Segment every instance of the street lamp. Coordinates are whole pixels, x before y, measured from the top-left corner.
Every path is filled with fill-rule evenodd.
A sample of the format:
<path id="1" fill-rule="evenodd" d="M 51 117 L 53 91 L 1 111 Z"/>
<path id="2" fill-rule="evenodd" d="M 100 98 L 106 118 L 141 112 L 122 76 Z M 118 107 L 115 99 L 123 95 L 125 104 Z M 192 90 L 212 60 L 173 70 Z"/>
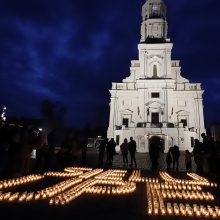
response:
<path id="1" fill-rule="evenodd" d="M 7 109 L 6 106 L 3 106 L 3 108 L 1 116 L 1 121 L 6 121 L 6 118 L 5 113 Z"/>

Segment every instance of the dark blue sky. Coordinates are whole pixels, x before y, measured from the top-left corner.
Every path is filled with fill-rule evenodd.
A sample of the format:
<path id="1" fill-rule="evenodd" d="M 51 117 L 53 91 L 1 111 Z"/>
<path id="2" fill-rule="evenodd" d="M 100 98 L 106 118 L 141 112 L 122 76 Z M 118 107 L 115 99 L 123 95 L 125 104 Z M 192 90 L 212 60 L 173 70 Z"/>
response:
<path id="1" fill-rule="evenodd" d="M 108 120 L 110 95 L 108 91 L 111 87 L 111 81 L 119 82 L 129 74 L 130 60 L 138 58 L 137 45 L 140 39 L 141 7 L 146 0 L 113 0 L 109 1 L 99 0 L 18 0 L 1 0 L 0 13 L 0 104 L 8 107 L 7 114 L 19 116 L 40 116 L 40 104 L 45 99 L 62 102 L 68 108 L 66 117 L 68 124 L 75 127 L 87 124 L 95 125 L 106 124 Z M 219 67 L 220 35 L 220 0 L 166 0 L 168 12 L 169 36 L 174 44 L 173 59 L 181 59 L 182 75 L 192 82 L 201 82 L 205 90 L 204 99 L 206 124 L 220 118 L 220 71 Z"/>

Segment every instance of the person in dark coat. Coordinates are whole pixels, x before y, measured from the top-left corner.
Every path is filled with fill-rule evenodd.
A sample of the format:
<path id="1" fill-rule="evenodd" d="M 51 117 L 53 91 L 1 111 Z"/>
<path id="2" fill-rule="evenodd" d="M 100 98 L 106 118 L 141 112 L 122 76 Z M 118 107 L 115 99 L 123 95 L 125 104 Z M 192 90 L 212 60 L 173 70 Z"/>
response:
<path id="1" fill-rule="evenodd" d="M 178 171 L 179 167 L 179 158 L 180 154 L 179 147 L 176 145 L 175 145 L 171 148 L 171 152 L 173 160 L 173 170 Z"/>
<path id="2" fill-rule="evenodd" d="M 104 138 L 101 142 L 99 148 L 99 156 L 98 165 L 101 166 L 103 165 L 103 163 L 106 147 L 108 142 L 108 138 Z"/>
<path id="3" fill-rule="evenodd" d="M 38 142 L 35 147 L 36 149 L 36 161 L 35 168 L 37 172 L 44 172 L 46 167 L 46 165 L 48 162 L 46 156 L 46 154 L 48 150 L 48 145 L 47 134 L 45 133 L 39 132 L 38 135 Z"/>
<path id="4" fill-rule="evenodd" d="M 189 150 L 185 150 L 185 162 L 186 170 L 187 172 L 191 172 L 192 170 L 192 165 L 191 152 L 190 154 Z"/>
<path id="5" fill-rule="evenodd" d="M 18 175 L 25 175 L 29 174 L 30 168 L 30 157 L 31 153 L 35 146 L 38 141 L 38 137 L 36 131 L 35 132 L 32 124 L 28 124 L 24 126 L 21 131 L 20 148 L 18 155 L 19 159 L 19 164 L 18 169 L 19 167 Z"/>
<path id="6" fill-rule="evenodd" d="M 135 156 L 136 150 L 136 143 L 133 139 L 133 137 L 130 137 L 130 142 L 128 143 L 128 147 L 130 155 L 131 161 L 130 167 L 133 167 L 133 162 L 134 160 L 135 167 L 136 169 L 137 165 Z"/>
<path id="7" fill-rule="evenodd" d="M 79 145 L 81 149 L 81 155 L 82 161 L 82 165 L 85 165 L 87 161 L 87 140 L 86 136 L 85 136 L 81 134 L 80 136 L 79 134 L 78 141 Z"/>
<path id="8" fill-rule="evenodd" d="M 154 171 L 158 169 L 158 161 L 160 153 L 160 146 L 158 142 L 152 142 L 154 143 L 150 143 L 149 151 L 149 155 L 151 160 L 152 166 L 152 170 Z"/>
<path id="9" fill-rule="evenodd" d="M 128 167 L 128 156 L 127 158 L 128 152 L 128 140 L 125 138 L 123 143 L 120 145 L 120 149 L 122 153 L 123 159 L 123 163 L 124 167 L 126 164 Z"/>
<path id="10" fill-rule="evenodd" d="M 170 170 L 171 168 L 172 161 L 171 148 L 170 148 L 167 154 L 166 158 L 167 170 Z"/>
<path id="11" fill-rule="evenodd" d="M 16 126 L 14 127 L 11 134 L 10 135 L 9 145 L 8 152 L 8 172 L 9 176 L 16 177 L 17 175 L 17 169 L 19 164 L 18 161 L 18 156 L 20 149 L 20 137 L 21 139 L 20 130 L 21 130 L 19 126 L 18 125 L 14 125 Z"/>
<path id="12" fill-rule="evenodd" d="M 112 139 L 108 142 L 107 147 L 107 161 L 108 165 L 112 166 L 114 154 L 115 154 L 116 141 L 115 143 L 114 138 L 110 138 Z"/>
<path id="13" fill-rule="evenodd" d="M 204 155 L 203 157 L 205 150 L 204 152 L 203 145 L 198 139 L 195 139 L 195 141 L 194 148 L 192 154 L 193 152 L 194 159 L 196 166 L 196 172 L 199 174 L 203 174 L 204 170 L 203 168 L 204 166 Z"/>

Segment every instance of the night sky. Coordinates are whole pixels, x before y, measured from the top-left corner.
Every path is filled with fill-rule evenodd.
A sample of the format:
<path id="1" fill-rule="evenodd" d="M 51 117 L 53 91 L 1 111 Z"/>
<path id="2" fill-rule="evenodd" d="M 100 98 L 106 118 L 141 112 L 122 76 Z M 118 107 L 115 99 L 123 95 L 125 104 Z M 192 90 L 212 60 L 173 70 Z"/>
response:
<path id="1" fill-rule="evenodd" d="M 140 39 L 141 8 L 145 0 L 59 0 L 0 0 L 0 105 L 7 105 L 7 115 L 34 117 L 40 117 L 40 105 L 43 100 L 50 100 L 54 102 L 61 102 L 67 108 L 66 121 L 69 126 L 80 127 L 90 124 L 91 126 L 100 125 L 106 125 L 108 121 L 110 96 L 109 91 L 112 82 L 119 82 L 129 75 L 130 60 L 138 58 L 137 45 Z M 208 125 L 215 120 L 220 120 L 220 71 L 219 67 L 220 35 L 220 0 L 166 0 L 168 11 L 169 37 L 174 44 L 172 59 L 181 59 L 182 75 L 192 82 L 201 82 L 205 91 L 204 98 L 206 124 Z"/>

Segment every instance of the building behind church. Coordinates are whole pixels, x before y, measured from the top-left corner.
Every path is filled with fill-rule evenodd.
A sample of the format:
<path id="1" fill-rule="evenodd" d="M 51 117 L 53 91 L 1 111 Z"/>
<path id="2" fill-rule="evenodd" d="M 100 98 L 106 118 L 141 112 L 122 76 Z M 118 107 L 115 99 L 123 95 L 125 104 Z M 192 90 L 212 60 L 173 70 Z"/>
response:
<path id="1" fill-rule="evenodd" d="M 109 125 L 107 134 L 109 138 L 115 138 L 117 145 L 117 151 L 125 138 L 129 140 L 132 136 L 137 143 L 137 152 L 149 152 L 149 145 L 154 141 L 159 141 L 166 153 L 171 146 L 175 145 L 179 146 L 180 150 L 192 149 L 191 147 L 195 138 L 200 139 L 201 133 L 205 132 L 204 122 L 202 90 L 200 83 L 190 83 L 189 80 L 181 76 L 181 68 L 179 60 L 171 60 L 173 44 L 167 36 L 168 30 L 168 25 L 166 19 L 166 6 L 162 0 L 147 0 L 142 9 L 141 39 L 138 45 L 139 56 L 138 60 L 131 60 L 130 75 L 119 83 L 112 83 L 112 87 L 110 91 L 111 96 Z"/>

